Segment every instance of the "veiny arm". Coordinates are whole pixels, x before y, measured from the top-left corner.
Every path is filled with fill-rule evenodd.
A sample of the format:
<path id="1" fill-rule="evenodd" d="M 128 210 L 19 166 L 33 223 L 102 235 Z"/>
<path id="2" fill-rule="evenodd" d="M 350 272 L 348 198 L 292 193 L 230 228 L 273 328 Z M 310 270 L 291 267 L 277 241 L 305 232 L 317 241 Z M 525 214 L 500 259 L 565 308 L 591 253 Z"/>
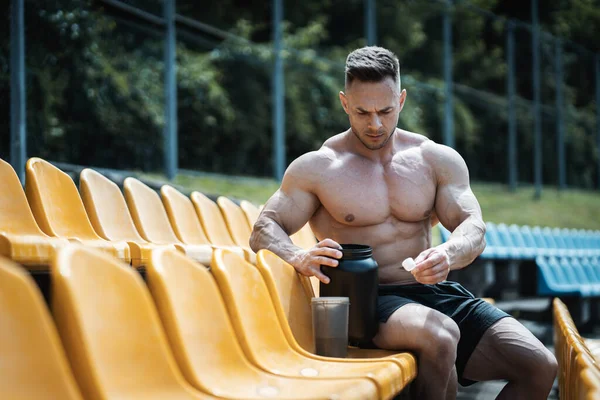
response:
<path id="1" fill-rule="evenodd" d="M 308 251 L 293 244 L 289 236 L 293 234 L 304 226 L 321 204 L 313 190 L 318 183 L 318 174 L 319 168 L 324 168 L 326 161 L 319 152 L 312 152 L 304 155 L 293 162 L 286 171 L 280 188 L 267 202 L 254 226 L 250 241 L 251 248 L 256 252 L 261 249 L 268 249 L 296 268 L 297 271 L 307 276 L 315 276 L 326 284 L 330 280 L 320 270 L 320 265 L 337 266 L 338 262 L 335 258 L 341 258 L 341 251 L 335 250 L 342 247 L 332 239 L 325 239 Z"/>
<path id="2" fill-rule="evenodd" d="M 447 242 L 423 252 L 415 259 L 417 266 L 413 272 L 418 281 L 425 283 L 436 283 L 445 279 L 450 270 L 460 269 L 472 263 L 474 259 L 482 253 L 485 247 L 485 225 L 483 221 L 480 206 L 470 187 L 468 169 L 462 157 L 454 150 L 448 147 L 430 142 L 425 144 L 424 155 L 434 166 L 437 180 L 437 192 L 435 202 L 435 213 L 442 224 L 452 232 Z"/>

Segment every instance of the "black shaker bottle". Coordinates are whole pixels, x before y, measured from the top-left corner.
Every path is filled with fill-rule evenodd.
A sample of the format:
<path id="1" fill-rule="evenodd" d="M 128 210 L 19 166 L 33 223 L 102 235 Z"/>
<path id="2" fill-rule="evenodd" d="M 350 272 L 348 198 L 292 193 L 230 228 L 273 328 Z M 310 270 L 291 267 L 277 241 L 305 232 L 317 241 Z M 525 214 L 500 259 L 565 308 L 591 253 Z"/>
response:
<path id="1" fill-rule="evenodd" d="M 379 324 L 377 317 L 378 273 L 378 265 L 372 257 L 372 248 L 366 245 L 354 244 L 342 244 L 342 256 L 337 267 L 321 266 L 321 271 L 331 279 L 329 284 L 320 283 L 320 297 L 348 297 L 350 302 L 348 334 L 349 344 L 357 346 L 369 343 L 377 333 Z"/>

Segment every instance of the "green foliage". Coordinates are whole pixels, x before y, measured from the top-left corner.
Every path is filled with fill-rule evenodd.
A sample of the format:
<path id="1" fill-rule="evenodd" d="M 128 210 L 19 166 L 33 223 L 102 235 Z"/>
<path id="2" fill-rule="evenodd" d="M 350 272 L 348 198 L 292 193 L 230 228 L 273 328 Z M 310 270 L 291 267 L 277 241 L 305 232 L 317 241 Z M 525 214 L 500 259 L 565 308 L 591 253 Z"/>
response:
<path id="1" fill-rule="evenodd" d="M 109 6 L 90 0 L 53 0 L 42 3 L 26 0 L 26 12 L 28 153 L 54 160 L 103 167 L 160 171 L 163 158 L 164 99 L 163 32 Z M 180 167 L 205 171 L 258 176 L 272 176 L 272 101 L 271 96 L 273 55 L 269 2 L 225 0 L 218 2 L 177 2 L 177 13 L 229 32 L 228 36 L 195 32 L 178 24 L 177 63 L 179 159 Z M 344 60 L 349 51 L 365 44 L 363 36 L 363 1 L 355 0 L 344 1 L 286 2 L 284 30 L 286 161 L 319 147 L 325 139 L 348 128 L 347 117 L 339 104 L 338 93 L 343 86 Z M 529 19 L 529 2 L 502 2 L 498 0 L 463 0 L 453 8 L 454 114 L 457 150 L 464 156 L 475 180 L 506 181 L 506 159 L 507 127 L 505 22 L 476 11 L 477 7 L 509 18 Z M 408 90 L 408 100 L 400 117 L 399 126 L 442 142 L 444 114 L 442 17 L 445 9 L 443 2 L 432 0 L 378 0 L 377 5 L 379 43 L 397 53 L 402 63 L 402 86 Z M 592 188 L 597 180 L 596 162 L 599 156 L 595 143 L 595 112 L 593 63 L 589 56 L 565 41 L 562 51 L 565 68 L 565 123 L 567 136 L 568 182 L 573 186 Z M 539 10 L 543 28 L 598 52 L 599 0 L 552 0 Z M 523 28 L 516 29 L 517 109 L 520 181 L 531 181 L 532 151 L 530 32 Z M 544 178 L 547 183 L 556 181 L 554 41 L 543 35 L 542 50 L 544 141 Z M 0 39 L 0 129 L 9 133 L 8 24 L 4 24 L 4 34 Z M 129 4 L 161 17 L 162 1 L 127 0 Z M 1 135 L 0 156 L 8 157 L 8 135 Z M 0 6 L 5 16 L 10 13 L 7 1 Z"/>

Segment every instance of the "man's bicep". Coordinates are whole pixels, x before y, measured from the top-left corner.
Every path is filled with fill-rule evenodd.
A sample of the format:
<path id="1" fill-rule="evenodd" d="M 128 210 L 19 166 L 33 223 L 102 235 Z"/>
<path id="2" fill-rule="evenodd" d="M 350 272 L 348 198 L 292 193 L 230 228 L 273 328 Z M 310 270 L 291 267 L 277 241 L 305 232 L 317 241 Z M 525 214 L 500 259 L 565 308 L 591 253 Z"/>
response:
<path id="1" fill-rule="evenodd" d="M 297 188 L 280 188 L 267 202 L 260 214 L 273 220 L 290 236 L 302 228 L 314 213 L 319 205 L 318 198 L 313 194 L 307 191 Z"/>
<path id="2" fill-rule="evenodd" d="M 468 218 L 472 216 L 476 216 L 481 218 L 481 211 L 480 206 L 474 194 L 468 185 L 446 185 L 443 187 L 438 188 L 435 205 L 436 215 L 443 226 L 452 231 L 459 225 Z"/>
<path id="3" fill-rule="evenodd" d="M 435 203 L 435 213 L 442 224 L 448 229 L 452 231 L 465 220 L 471 216 L 475 216 L 481 218 L 481 208 L 475 196 L 470 187 L 469 180 L 469 173 L 465 162 L 456 151 L 448 148 L 444 148 L 441 153 L 440 162 L 436 167 L 436 173 L 438 180 L 438 185 Z"/>

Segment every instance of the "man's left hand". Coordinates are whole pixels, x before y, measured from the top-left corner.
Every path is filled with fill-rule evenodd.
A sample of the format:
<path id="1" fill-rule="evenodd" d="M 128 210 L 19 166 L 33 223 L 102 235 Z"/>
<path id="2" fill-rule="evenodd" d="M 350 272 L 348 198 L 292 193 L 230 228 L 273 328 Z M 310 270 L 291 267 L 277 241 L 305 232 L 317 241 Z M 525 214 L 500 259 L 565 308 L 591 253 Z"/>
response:
<path id="1" fill-rule="evenodd" d="M 411 272 L 418 282 L 424 284 L 436 284 L 445 280 L 450 272 L 450 263 L 448 255 L 446 251 L 443 247 L 440 246 L 428 249 L 420 253 L 415 259 L 416 267 Z"/>

